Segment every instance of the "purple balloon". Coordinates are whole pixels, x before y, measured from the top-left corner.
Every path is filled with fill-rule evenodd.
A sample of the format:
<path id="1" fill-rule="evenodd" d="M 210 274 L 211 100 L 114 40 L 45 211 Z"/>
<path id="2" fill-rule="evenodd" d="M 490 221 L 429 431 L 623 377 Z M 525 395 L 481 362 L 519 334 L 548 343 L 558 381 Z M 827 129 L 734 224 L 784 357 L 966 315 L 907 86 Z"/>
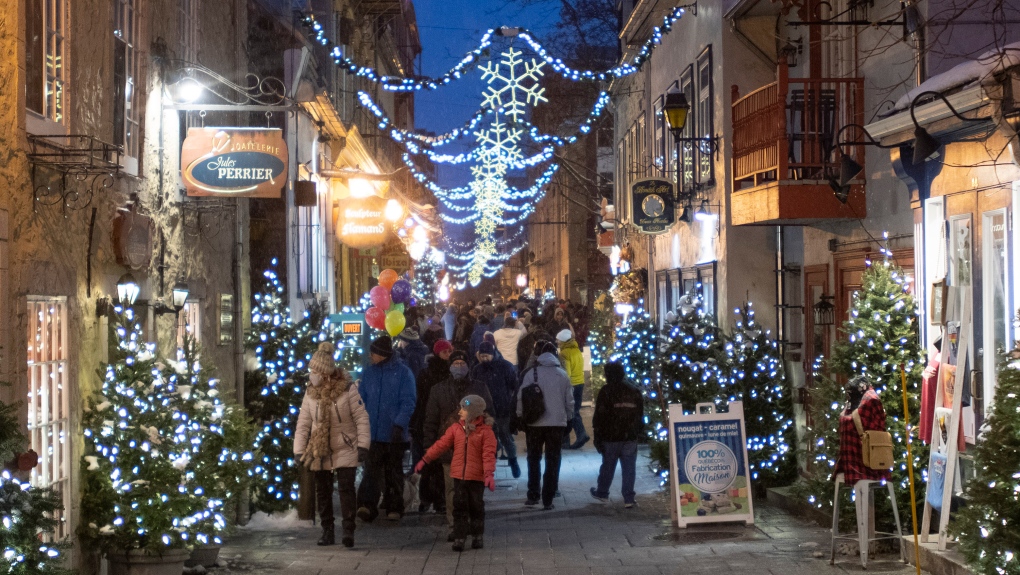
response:
<path id="1" fill-rule="evenodd" d="M 407 303 L 410 301 L 412 293 L 412 285 L 406 280 L 401 279 L 394 283 L 391 289 L 391 298 L 394 303 Z"/>

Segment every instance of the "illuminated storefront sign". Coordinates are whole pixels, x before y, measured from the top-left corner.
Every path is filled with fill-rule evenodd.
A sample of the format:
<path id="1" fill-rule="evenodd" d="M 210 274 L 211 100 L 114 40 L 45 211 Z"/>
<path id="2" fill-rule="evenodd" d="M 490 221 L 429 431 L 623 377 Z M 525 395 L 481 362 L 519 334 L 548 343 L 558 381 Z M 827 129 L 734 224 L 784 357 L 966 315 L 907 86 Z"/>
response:
<path id="1" fill-rule="evenodd" d="M 390 226 L 384 217 L 386 200 L 375 195 L 367 197 L 359 198 L 353 197 L 341 200 L 336 225 L 336 231 L 339 241 L 350 247 L 361 248 L 367 248 L 380 246 L 385 243 Z"/>
<path id="2" fill-rule="evenodd" d="M 220 196 L 276 198 L 280 197 L 287 178 L 288 162 L 288 151 L 280 129 L 211 128 L 190 128 L 182 147 L 181 158 L 182 177 L 189 196 Z"/>

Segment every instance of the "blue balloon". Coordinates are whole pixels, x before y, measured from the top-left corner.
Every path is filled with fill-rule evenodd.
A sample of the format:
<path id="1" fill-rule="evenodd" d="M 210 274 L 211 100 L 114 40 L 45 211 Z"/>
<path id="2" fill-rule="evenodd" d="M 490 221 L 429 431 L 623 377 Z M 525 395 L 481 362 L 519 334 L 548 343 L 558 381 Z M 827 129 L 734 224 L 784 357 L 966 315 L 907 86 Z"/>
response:
<path id="1" fill-rule="evenodd" d="M 412 285 L 406 280 L 401 279 L 394 283 L 391 289 L 391 298 L 393 302 L 400 303 L 409 303 L 412 293 Z"/>

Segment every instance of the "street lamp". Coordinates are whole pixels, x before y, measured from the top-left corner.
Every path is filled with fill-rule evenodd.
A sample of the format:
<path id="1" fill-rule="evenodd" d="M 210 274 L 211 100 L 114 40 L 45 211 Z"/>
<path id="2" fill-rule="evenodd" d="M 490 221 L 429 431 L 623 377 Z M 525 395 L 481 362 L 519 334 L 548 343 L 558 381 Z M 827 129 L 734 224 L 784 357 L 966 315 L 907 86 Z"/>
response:
<path id="1" fill-rule="evenodd" d="M 404 211 L 403 207 L 398 200 L 392 198 L 388 200 L 384 209 L 384 217 L 389 221 L 394 223 L 398 221 L 403 217 Z M 353 194 L 353 185 L 355 181 L 365 181 L 363 180 L 351 180 L 352 188 L 352 196 Z"/>
<path id="2" fill-rule="evenodd" d="M 528 283 L 527 275 L 522 273 L 517 275 L 516 280 L 516 285 L 521 288 L 527 287 Z"/>
<path id="3" fill-rule="evenodd" d="M 673 91 L 666 94 L 665 101 L 663 107 L 663 112 L 666 118 L 670 131 L 677 143 L 679 142 L 687 120 L 691 107 L 686 97 L 682 92 L 677 91 Z"/>
<path id="4" fill-rule="evenodd" d="M 140 286 L 130 273 L 126 273 L 120 277 L 117 283 L 118 300 L 121 305 L 129 307 L 135 303 L 140 292 Z"/>
<path id="5" fill-rule="evenodd" d="M 171 300 L 172 306 L 168 306 L 161 302 L 153 306 L 153 310 L 156 315 L 161 315 L 171 313 L 178 314 L 185 304 L 190 293 L 188 284 L 183 281 L 178 281 L 172 288 Z"/>

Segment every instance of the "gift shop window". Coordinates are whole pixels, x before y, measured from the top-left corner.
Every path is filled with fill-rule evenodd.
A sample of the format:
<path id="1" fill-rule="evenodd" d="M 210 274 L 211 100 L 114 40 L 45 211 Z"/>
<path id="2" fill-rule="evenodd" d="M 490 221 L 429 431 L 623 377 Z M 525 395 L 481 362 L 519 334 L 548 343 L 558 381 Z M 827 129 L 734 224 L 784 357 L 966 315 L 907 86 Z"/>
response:
<path id="1" fill-rule="evenodd" d="M 39 456 L 39 463 L 31 472 L 31 485 L 53 489 L 63 504 L 52 538 L 62 541 L 68 534 L 68 511 L 71 507 L 71 493 L 69 482 L 71 448 L 68 438 L 68 397 L 71 385 L 68 371 L 67 310 L 66 298 L 41 298 L 29 297 L 27 305 L 28 317 L 27 360 L 29 389 L 28 398 L 28 429 L 32 448 Z"/>
<path id="2" fill-rule="evenodd" d="M 185 303 L 178 316 L 177 344 L 179 349 L 183 349 L 186 336 L 189 335 L 194 339 L 196 344 L 201 343 L 201 302 L 197 300 L 193 300 Z"/>
<path id="3" fill-rule="evenodd" d="M 67 0 L 30 0 L 25 4 L 26 46 L 25 60 L 26 76 L 26 108 L 52 125 L 64 125 L 66 108 L 67 56 L 67 43 L 68 19 Z M 30 124 L 29 132 L 36 132 Z"/>

